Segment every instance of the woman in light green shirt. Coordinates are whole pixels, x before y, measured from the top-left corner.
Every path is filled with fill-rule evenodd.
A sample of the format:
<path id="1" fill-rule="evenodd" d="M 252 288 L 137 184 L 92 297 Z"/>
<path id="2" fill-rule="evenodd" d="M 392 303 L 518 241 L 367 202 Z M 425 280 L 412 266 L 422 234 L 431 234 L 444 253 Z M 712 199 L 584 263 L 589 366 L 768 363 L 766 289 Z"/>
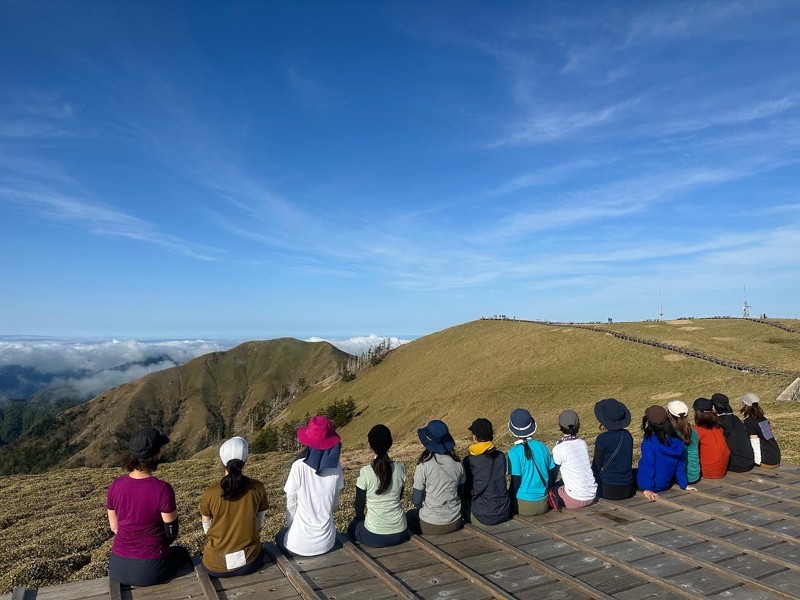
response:
<path id="1" fill-rule="evenodd" d="M 409 539 L 406 518 L 402 505 L 402 499 L 406 473 L 404 464 L 395 462 L 387 454 L 393 442 L 390 430 L 384 425 L 380 424 L 373 427 L 368 434 L 368 442 L 375 455 L 371 464 L 361 468 L 356 484 L 355 518 L 348 527 L 348 533 L 352 539 L 367 546 L 380 548 L 399 544 Z"/>

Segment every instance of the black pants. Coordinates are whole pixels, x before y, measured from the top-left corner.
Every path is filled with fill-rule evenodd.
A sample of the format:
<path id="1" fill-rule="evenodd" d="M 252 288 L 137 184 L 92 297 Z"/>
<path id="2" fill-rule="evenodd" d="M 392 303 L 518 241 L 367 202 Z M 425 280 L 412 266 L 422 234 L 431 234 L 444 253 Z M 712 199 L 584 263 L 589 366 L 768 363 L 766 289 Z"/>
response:
<path id="1" fill-rule="evenodd" d="M 636 484 L 632 483 L 627 485 L 615 485 L 601 484 L 602 499 L 613 500 L 622 500 L 627 499 L 635 495 L 637 489 Z"/>
<path id="2" fill-rule="evenodd" d="M 170 546 L 170 555 L 161 559 L 135 559 L 119 557 L 111 553 L 109 560 L 109 576 L 122 584 L 139 587 L 155 585 L 170 579 L 184 565 L 191 562 L 191 558 L 187 550 L 180 546 Z"/>

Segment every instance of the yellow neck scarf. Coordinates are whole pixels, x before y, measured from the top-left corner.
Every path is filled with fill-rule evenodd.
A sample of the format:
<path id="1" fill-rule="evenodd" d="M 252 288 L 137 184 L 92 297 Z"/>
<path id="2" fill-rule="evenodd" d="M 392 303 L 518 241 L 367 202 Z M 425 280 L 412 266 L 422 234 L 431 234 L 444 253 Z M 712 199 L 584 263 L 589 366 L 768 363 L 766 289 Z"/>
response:
<path id="1" fill-rule="evenodd" d="M 475 456 L 483 454 L 488 450 L 494 448 L 494 444 L 491 440 L 486 442 L 480 442 L 470 445 L 469 449 L 469 453 Z"/>

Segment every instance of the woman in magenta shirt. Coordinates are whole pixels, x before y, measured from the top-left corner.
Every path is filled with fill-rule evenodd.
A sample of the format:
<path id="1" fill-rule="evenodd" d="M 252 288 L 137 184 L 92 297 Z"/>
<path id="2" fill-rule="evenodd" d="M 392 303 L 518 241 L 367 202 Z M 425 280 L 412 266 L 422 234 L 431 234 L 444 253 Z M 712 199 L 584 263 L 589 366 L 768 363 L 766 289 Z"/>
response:
<path id="1" fill-rule="evenodd" d="M 109 564 L 109 576 L 123 584 L 135 586 L 147 586 L 161 583 L 170 577 L 191 558 L 184 547 L 170 545 L 178 535 L 178 523 L 174 490 L 170 484 L 153 476 L 158 465 L 162 446 L 170 440 L 154 429 L 146 428 L 137 432 L 129 442 L 130 453 L 124 464 L 129 473 L 114 480 L 108 490 L 106 503 L 110 528 L 115 533 Z"/>

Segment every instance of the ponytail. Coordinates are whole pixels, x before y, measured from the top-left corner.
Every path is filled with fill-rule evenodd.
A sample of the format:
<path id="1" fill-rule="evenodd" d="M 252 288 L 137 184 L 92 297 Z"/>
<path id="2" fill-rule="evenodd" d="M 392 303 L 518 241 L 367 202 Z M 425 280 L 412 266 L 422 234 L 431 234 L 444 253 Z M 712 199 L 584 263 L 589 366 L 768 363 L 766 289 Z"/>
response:
<path id="1" fill-rule="evenodd" d="M 533 455 L 528 443 L 531 439 L 530 437 L 527 437 L 523 439 L 523 443 L 522 443 L 524 450 L 525 457 L 527 461 L 533 460 Z"/>
<path id="2" fill-rule="evenodd" d="M 387 491 L 391 485 L 392 481 L 392 470 L 391 466 L 393 461 L 389 458 L 387 454 L 383 453 L 384 454 L 377 455 L 372 462 L 371 465 L 379 481 L 379 486 L 375 493 L 379 495 Z"/>
<path id="3" fill-rule="evenodd" d="M 242 473 L 244 462 L 238 459 L 231 459 L 226 465 L 227 474 L 222 479 L 220 483 L 222 491 L 222 498 L 226 500 L 231 500 L 235 498 L 242 492 L 245 483 L 245 479 Z"/>

